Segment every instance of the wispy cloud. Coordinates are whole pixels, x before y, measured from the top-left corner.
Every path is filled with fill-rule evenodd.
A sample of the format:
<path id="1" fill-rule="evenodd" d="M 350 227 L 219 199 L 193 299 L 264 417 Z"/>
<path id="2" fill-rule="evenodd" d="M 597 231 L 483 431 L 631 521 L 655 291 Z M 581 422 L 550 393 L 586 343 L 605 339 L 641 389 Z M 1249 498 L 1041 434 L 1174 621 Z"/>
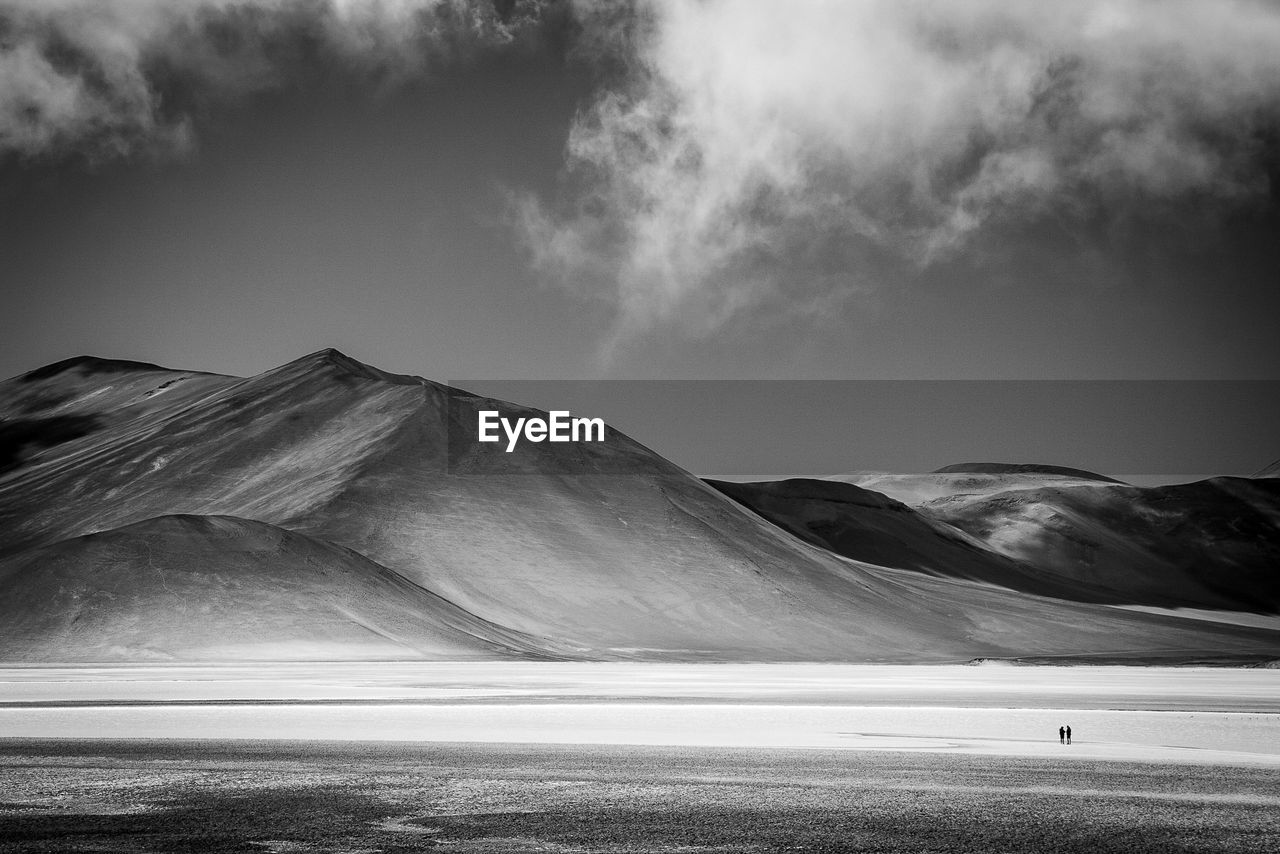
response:
<path id="1" fill-rule="evenodd" d="M 617 302 L 619 337 L 669 322 L 704 332 L 751 308 L 827 305 L 837 293 L 875 285 L 875 268 L 887 257 L 923 267 L 954 256 L 1000 226 L 1048 215 L 1069 218 L 1116 216 L 1169 203 L 1229 207 L 1267 198 L 1264 137 L 1280 126 L 1280 4 L 1258 0 L 1085 0 L 1054 4 L 988 0 L 940 3 L 923 0 L 792 0 L 788 2 L 640 0 L 623 26 L 613 10 L 601 39 L 627 58 L 629 73 L 582 111 L 569 134 L 564 192 L 560 199 L 517 198 L 514 216 L 535 265 L 549 278 Z M 583 2 L 578 11 L 589 25 L 606 7 Z"/>
<path id="2" fill-rule="evenodd" d="M 380 73 L 411 75 L 480 46 L 512 42 L 538 22 L 542 1 L 484 2 L 477 0 L 0 0 L 0 154 L 32 157 L 78 152 L 101 158 L 151 149 L 183 149 L 192 141 L 192 115 L 206 99 L 233 96 L 280 84 L 304 61 L 343 61 Z"/>
<path id="3" fill-rule="evenodd" d="M 209 103 L 284 84 L 299 70 L 337 61 L 368 73 L 371 83 L 420 74 L 482 48 L 536 38 L 553 5 L 571 6 L 581 55 L 606 57 L 607 80 L 568 129 L 564 183 L 559 198 L 518 197 L 513 204 L 517 233 L 545 278 L 607 301 L 616 310 L 615 340 L 668 323 L 704 333 L 744 314 L 784 311 L 812 317 L 835 312 L 849 294 L 878 287 L 884 271 L 905 264 L 926 267 L 982 245 L 1006 226 L 1046 217 L 1083 222 L 1159 209 L 1230 209 L 1268 198 L 1266 162 L 1280 127 L 1280 3 L 1256 0 L 1083 0 L 1049 5 L 1012 0 L 790 0 L 781 3 L 744 0 L 443 0 L 0 0 L 0 157 L 114 156 L 189 149 Z"/>

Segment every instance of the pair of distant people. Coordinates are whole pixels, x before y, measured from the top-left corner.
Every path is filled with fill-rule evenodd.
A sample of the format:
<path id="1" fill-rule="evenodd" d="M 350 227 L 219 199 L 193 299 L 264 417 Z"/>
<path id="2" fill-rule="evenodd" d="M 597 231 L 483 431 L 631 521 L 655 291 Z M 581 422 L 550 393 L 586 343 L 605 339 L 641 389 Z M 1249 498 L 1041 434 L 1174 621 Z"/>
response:
<path id="1" fill-rule="evenodd" d="M 1064 726 L 1059 728 L 1060 743 L 1065 744 L 1071 744 L 1072 731 L 1070 726 Z"/>

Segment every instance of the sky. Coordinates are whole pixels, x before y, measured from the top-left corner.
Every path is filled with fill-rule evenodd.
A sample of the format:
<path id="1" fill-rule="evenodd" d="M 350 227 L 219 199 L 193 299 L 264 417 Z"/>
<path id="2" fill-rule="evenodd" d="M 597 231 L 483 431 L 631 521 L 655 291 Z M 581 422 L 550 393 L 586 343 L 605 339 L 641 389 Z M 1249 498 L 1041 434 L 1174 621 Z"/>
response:
<path id="1" fill-rule="evenodd" d="M 739 481 L 871 471 L 928 472 L 953 464 L 1016 462 L 1058 465 L 1099 473 L 1140 486 L 1188 482 L 1218 475 L 1250 476 L 1278 457 L 1275 426 L 1280 420 L 1280 381 L 1133 380 L 480 380 L 464 379 L 458 386 L 499 400 L 601 417 L 611 426 L 659 451 L 664 457 L 698 474 Z M 473 451 L 475 437 L 468 433 L 461 447 Z"/>
<path id="2" fill-rule="evenodd" d="M 1101 380 L 1280 380 L 1280 203 L 1280 4 L 1261 0 L 1083 0 L 1048 5 L 1019 2 L 653 0 L 607 3 L 588 0 L 0 0 L 0 377 L 83 353 L 247 376 L 328 346 L 386 370 L 438 379 Z"/>

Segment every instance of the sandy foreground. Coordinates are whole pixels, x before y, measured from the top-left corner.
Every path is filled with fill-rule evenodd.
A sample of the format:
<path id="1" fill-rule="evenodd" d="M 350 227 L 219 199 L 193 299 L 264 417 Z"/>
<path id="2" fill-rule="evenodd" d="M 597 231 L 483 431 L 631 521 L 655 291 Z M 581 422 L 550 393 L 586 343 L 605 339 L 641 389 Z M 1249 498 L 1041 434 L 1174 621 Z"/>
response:
<path id="1" fill-rule="evenodd" d="M 1207 668 L 662 664 L 458 663 L 301 664 L 11 667 L 0 670 L 0 730 L 6 738 L 111 739 L 274 739 L 881 750 L 1101 760 L 1194 763 L 1280 767 L 1280 670 Z M 1059 744 L 1058 727 L 1073 727 L 1073 745 Z"/>
<path id="2" fill-rule="evenodd" d="M 565 852 L 682 852 L 878 852 L 1026 852 L 1143 854 L 1147 852 L 1275 853 L 1280 837 L 1280 772 L 1270 768 L 872 751 L 561 745 L 448 744 L 379 742 L 115 741 L 0 741 L 0 848 L 8 852 L 361 852 Z"/>

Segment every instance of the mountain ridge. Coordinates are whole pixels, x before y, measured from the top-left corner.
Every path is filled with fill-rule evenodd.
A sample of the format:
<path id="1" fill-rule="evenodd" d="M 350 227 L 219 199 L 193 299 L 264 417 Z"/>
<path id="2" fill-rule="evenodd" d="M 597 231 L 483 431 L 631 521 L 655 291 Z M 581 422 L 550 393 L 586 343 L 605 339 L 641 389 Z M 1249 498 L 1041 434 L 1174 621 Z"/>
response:
<path id="1" fill-rule="evenodd" d="M 944 466 L 934 470 L 933 474 L 1043 474 L 1113 483 L 1123 483 L 1115 478 L 1076 468 L 1045 464 L 1022 464 L 983 462 L 967 462 Z"/>

